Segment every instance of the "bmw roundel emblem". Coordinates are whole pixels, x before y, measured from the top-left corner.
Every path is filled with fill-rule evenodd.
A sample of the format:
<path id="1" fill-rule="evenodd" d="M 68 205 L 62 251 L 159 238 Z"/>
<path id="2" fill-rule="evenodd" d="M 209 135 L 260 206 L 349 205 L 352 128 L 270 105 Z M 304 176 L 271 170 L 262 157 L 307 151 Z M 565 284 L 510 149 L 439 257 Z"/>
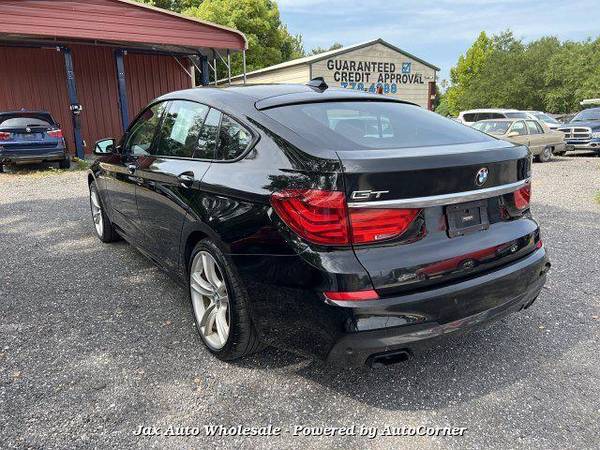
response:
<path id="1" fill-rule="evenodd" d="M 483 186 L 486 182 L 488 178 L 489 172 L 488 168 L 484 167 L 477 172 L 475 179 L 475 184 L 478 186 Z"/>

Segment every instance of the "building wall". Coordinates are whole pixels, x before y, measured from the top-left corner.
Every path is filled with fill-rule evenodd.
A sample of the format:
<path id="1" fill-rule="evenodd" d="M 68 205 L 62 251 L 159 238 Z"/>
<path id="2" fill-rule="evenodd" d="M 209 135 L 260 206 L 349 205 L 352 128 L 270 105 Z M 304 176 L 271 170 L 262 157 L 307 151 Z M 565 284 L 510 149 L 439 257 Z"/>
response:
<path id="1" fill-rule="evenodd" d="M 353 88 L 359 88 L 358 84 L 362 82 L 364 88 L 375 88 L 380 75 L 384 76 L 400 76 L 399 80 L 393 80 L 383 81 L 383 86 L 388 85 L 389 92 L 385 94 L 416 103 L 425 108 L 429 107 L 429 82 L 434 81 L 435 70 L 384 45 L 376 42 L 376 44 L 319 61 L 311 65 L 312 78 L 322 76 L 329 86 Z M 361 61 L 386 63 L 395 65 L 394 73 L 390 71 L 383 73 L 377 70 L 373 71 L 345 70 L 331 70 L 331 64 L 335 66 L 336 60 L 339 64 L 352 61 L 356 64 Z M 358 82 L 351 81 L 344 85 L 340 79 L 345 71 L 347 78 L 351 72 Z M 410 72 L 405 74 L 402 73 L 403 63 L 410 63 Z M 395 83 L 396 94 L 391 92 Z"/>
<path id="2" fill-rule="evenodd" d="M 73 127 L 66 82 L 64 55 L 53 48 L 42 49 L 36 48 L 0 47 L 0 111 L 27 109 L 49 111 L 60 124 L 70 150 L 75 153 Z M 71 45 L 78 97 L 83 109 L 80 119 L 86 154 L 92 152 L 95 141 L 107 137 L 119 137 L 123 134 L 119 107 L 114 49 L 109 47 L 80 45 Z M 190 77 L 177 63 L 172 56 L 168 56 L 128 53 L 125 57 L 127 92 L 130 120 L 134 119 L 138 112 L 154 98 L 171 91 L 189 88 L 193 85 Z"/>
<path id="3" fill-rule="evenodd" d="M 310 80 L 310 74 L 309 65 L 305 64 L 271 71 L 262 74 L 250 75 L 247 77 L 247 81 L 254 84 L 263 83 L 299 83 L 303 84 Z M 243 84 L 243 79 L 237 78 L 231 84 Z"/>

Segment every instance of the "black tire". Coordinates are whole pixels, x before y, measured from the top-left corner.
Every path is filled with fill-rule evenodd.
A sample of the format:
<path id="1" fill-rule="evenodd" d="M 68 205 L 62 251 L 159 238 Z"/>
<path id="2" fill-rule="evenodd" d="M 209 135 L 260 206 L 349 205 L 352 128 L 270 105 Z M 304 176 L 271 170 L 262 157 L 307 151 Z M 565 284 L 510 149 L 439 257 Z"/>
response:
<path id="1" fill-rule="evenodd" d="M 62 169 L 69 169 L 71 166 L 71 160 L 70 156 L 67 156 L 66 158 L 59 162 L 59 168 Z"/>
<path id="2" fill-rule="evenodd" d="M 238 359 L 256 352 L 263 348 L 257 332 L 251 320 L 249 298 L 243 283 L 232 262 L 211 239 L 204 239 L 195 246 L 190 257 L 188 272 L 189 296 L 197 331 L 207 349 L 220 360 L 227 361 Z M 222 348 L 215 350 L 207 344 L 201 332 L 201 328 L 198 318 L 195 313 L 192 299 L 191 276 L 192 264 L 197 254 L 202 251 L 209 253 L 217 263 L 219 271 L 225 282 L 229 301 L 229 335 Z"/>
<path id="3" fill-rule="evenodd" d="M 94 228 L 98 237 L 102 242 L 107 243 L 113 242 L 119 240 L 119 236 L 116 231 L 113 225 L 107 215 L 102 200 L 101 196 L 99 194 L 95 180 L 90 185 L 90 208 L 92 213 L 92 217 L 94 224 Z M 100 213 L 102 221 L 102 232 L 99 232 L 98 228 L 94 219 L 94 209 L 92 197 L 93 192 L 95 194 L 100 206 Z"/>
<path id="4" fill-rule="evenodd" d="M 542 162 L 542 163 L 550 161 L 552 157 L 552 150 L 550 146 L 546 146 L 543 150 L 538 156 L 538 161 Z"/>

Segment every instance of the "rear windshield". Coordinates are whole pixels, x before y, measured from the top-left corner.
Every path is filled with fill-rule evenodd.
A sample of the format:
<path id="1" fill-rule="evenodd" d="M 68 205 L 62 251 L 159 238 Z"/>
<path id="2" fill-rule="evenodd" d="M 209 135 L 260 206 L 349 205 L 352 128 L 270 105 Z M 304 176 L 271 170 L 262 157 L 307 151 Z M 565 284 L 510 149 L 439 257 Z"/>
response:
<path id="1" fill-rule="evenodd" d="M 481 122 L 475 123 L 472 127 L 480 131 L 490 134 L 505 134 L 512 122 L 508 121 L 485 121 Z"/>
<path id="2" fill-rule="evenodd" d="M 263 111 L 269 116 L 325 150 L 385 149 L 459 144 L 489 141 L 494 139 L 480 132 L 414 105 L 391 102 L 354 102 L 326 102 L 283 106 Z"/>
<path id="3" fill-rule="evenodd" d="M 51 127 L 55 124 L 52 118 L 49 114 L 31 113 L 18 113 L 14 114 L 0 114 L 0 128 L 15 128 L 38 127 Z"/>

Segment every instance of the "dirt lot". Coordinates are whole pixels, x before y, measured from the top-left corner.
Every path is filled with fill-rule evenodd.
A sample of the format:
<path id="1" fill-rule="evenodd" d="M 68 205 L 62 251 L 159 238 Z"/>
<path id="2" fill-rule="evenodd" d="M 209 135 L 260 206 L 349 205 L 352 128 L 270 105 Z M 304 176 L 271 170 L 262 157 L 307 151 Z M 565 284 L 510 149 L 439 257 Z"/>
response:
<path id="1" fill-rule="evenodd" d="M 453 338 L 403 364 L 376 370 L 337 370 L 272 349 L 236 364 L 221 363 L 204 351 L 194 329 L 186 293 L 126 243 L 103 245 L 94 235 L 88 209 L 85 171 L 43 176 L 0 174 L 0 448 L 63 448 L 86 447 L 112 448 L 273 447 L 324 447 L 547 448 L 597 448 L 600 431 L 600 205 L 594 198 L 600 188 L 600 158 L 572 157 L 534 165 L 533 209 L 542 226 L 543 238 L 554 264 L 547 285 L 533 307 L 465 337 Z M 457 426 L 469 428 L 463 437 L 295 437 L 291 434 L 295 425 L 318 426 L 383 426 Z M 169 425 L 195 427 L 216 425 L 279 426 L 285 430 L 280 438 L 205 437 L 203 427 L 196 437 L 135 437 L 138 426 L 159 427 L 164 432 Z"/>

